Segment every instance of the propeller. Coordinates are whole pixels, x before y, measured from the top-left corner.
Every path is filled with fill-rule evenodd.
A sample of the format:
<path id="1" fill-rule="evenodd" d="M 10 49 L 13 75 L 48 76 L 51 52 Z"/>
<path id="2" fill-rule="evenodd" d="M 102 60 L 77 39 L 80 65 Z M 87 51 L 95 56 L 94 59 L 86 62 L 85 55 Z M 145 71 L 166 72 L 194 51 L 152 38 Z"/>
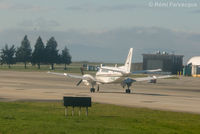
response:
<path id="1" fill-rule="evenodd" d="M 78 87 L 81 83 L 82 81 L 82 78 L 77 84 Z"/>
<path id="2" fill-rule="evenodd" d="M 81 74 L 84 75 L 84 68 L 82 67 L 80 67 Z M 83 80 L 82 78 L 77 84 L 77 86 L 79 86 Z"/>

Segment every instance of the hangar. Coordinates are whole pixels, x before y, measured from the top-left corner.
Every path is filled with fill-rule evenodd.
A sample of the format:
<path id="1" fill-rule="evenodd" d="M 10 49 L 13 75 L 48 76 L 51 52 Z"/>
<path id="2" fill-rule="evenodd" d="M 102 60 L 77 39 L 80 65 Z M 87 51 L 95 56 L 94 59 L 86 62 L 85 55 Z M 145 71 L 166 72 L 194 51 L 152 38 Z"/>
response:
<path id="1" fill-rule="evenodd" d="M 183 55 L 179 55 L 169 54 L 165 52 L 162 52 L 162 54 L 159 50 L 156 54 L 143 54 L 143 69 L 146 70 L 155 69 L 159 69 L 159 68 L 163 70 L 164 72 L 168 72 L 174 74 L 178 74 L 176 73 L 182 71 L 183 67 Z"/>
<path id="2" fill-rule="evenodd" d="M 187 66 L 185 66 L 184 71 L 186 76 L 187 75 L 192 75 L 194 77 L 200 77 L 200 56 L 197 56 L 193 57 L 190 59 L 189 60 L 187 63 Z"/>

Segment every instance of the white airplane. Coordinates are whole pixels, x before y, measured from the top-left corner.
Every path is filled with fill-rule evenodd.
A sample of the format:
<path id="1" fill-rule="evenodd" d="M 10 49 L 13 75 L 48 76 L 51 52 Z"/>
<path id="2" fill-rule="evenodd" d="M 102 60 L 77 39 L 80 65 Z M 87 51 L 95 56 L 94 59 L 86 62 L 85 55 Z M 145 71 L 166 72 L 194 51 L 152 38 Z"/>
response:
<path id="1" fill-rule="evenodd" d="M 131 92 L 130 87 L 134 82 L 143 81 L 153 80 L 161 78 L 165 78 L 172 77 L 169 75 L 162 76 L 156 77 L 157 76 L 149 77 L 151 76 L 139 78 L 130 78 L 129 76 L 133 73 L 138 73 L 138 72 L 131 72 L 130 69 L 131 71 L 132 58 L 133 48 L 130 48 L 125 64 L 123 66 L 119 66 L 119 68 L 116 64 L 115 67 L 103 66 L 101 65 L 95 76 L 93 76 L 89 74 L 84 74 L 82 69 L 81 71 L 83 76 L 71 74 L 65 73 L 59 73 L 49 72 L 47 73 L 58 75 L 60 75 L 73 78 L 82 79 L 77 83 L 77 87 L 82 82 L 86 85 L 88 86 L 91 85 L 90 92 L 95 92 L 95 88 L 94 88 L 97 84 L 97 91 L 99 91 L 99 85 L 102 84 L 121 84 L 121 85 L 123 88 L 127 86 L 127 88 L 125 91 L 126 93 L 130 93 Z M 147 70 L 139 71 L 140 74 L 141 73 L 150 73 L 157 72 L 161 71 L 161 69 L 157 69 L 155 70 Z"/>

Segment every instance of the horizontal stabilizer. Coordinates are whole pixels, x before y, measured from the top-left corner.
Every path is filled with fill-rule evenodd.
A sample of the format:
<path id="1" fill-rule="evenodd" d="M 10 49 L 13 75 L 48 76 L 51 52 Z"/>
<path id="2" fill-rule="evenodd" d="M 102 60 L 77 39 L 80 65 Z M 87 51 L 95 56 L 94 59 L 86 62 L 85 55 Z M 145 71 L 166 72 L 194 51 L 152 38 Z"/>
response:
<path id="1" fill-rule="evenodd" d="M 133 79 L 136 81 L 145 81 L 157 79 L 161 79 L 173 77 L 172 75 L 166 75 L 162 76 L 159 76 L 155 77 L 157 76 L 149 77 L 151 76 L 147 77 L 135 78 Z"/>
<path id="2" fill-rule="evenodd" d="M 160 72 L 163 70 L 161 69 L 156 69 L 152 70 L 144 70 L 131 72 L 134 74 L 149 74 L 153 73 Z"/>

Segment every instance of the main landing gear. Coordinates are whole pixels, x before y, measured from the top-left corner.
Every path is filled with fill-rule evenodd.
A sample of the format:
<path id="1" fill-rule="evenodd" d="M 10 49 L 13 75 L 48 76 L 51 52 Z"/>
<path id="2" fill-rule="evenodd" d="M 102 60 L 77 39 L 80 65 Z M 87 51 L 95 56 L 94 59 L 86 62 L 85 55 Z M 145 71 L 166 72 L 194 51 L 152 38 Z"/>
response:
<path id="1" fill-rule="evenodd" d="M 91 93 L 94 93 L 95 91 L 95 89 L 93 85 L 92 88 L 90 90 Z M 97 91 L 98 93 L 99 91 L 99 86 L 98 84 Z"/>
<path id="2" fill-rule="evenodd" d="M 91 88 L 90 90 L 91 94 L 93 92 L 95 92 L 95 88 Z"/>

